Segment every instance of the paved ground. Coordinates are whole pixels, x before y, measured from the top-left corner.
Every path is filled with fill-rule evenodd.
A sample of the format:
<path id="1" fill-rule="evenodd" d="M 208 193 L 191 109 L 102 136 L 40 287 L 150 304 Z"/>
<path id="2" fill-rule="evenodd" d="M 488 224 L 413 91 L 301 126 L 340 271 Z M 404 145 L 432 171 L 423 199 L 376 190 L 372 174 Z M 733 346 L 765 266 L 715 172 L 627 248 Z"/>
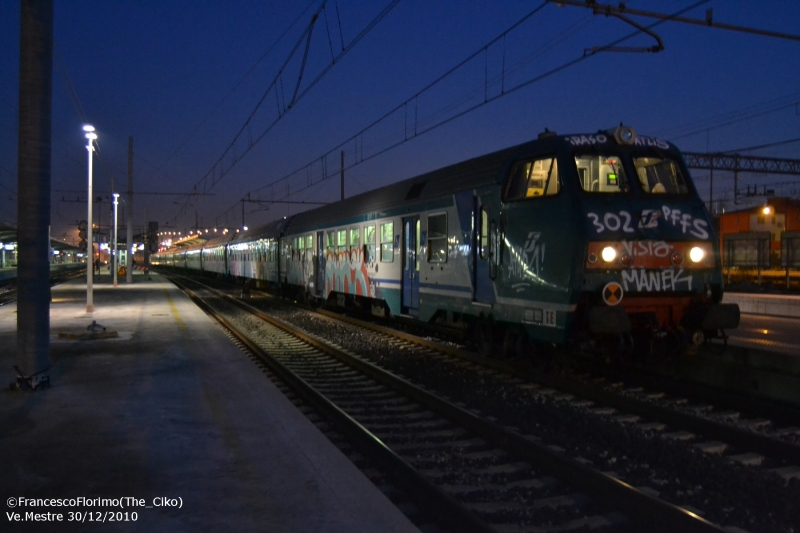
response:
<path id="1" fill-rule="evenodd" d="M 134 531 L 397 532 L 418 530 L 282 395 L 197 307 L 160 276 L 145 282 L 139 274 L 133 284 L 113 288 L 107 275 L 94 285 L 95 313 L 85 314 L 86 283 L 74 281 L 54 288 L 51 309 L 51 388 L 40 392 L 12 392 L 4 386 L 12 381 L 16 323 L 15 304 L 0 308 L 0 471 L 0 497 L 5 507 L 0 523 L 0 531 Z M 79 340 L 59 338 L 59 333 L 82 334 L 93 320 L 119 333 L 119 339 Z M 63 522 L 32 522 L 33 514 L 46 515 L 61 514 Z M 97 498 L 121 499 L 122 507 L 104 506 Z M 94 505 L 75 505 L 67 499 L 84 497 Z M 20 498 L 68 500 L 32 502 Z"/>

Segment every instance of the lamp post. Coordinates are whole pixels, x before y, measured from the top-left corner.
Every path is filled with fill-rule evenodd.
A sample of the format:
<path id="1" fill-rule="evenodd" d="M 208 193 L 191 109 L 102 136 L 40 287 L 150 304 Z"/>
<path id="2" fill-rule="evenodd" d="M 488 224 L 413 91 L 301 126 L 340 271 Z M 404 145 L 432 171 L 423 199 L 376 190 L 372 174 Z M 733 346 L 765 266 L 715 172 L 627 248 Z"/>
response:
<path id="1" fill-rule="evenodd" d="M 92 209 L 93 186 L 92 173 L 93 156 L 94 147 L 92 141 L 97 138 L 94 127 L 90 125 L 84 125 L 83 130 L 88 141 L 87 145 L 88 157 L 88 208 L 87 241 L 89 253 L 87 257 L 87 294 L 86 313 L 93 313 L 94 309 L 93 300 L 93 279 L 94 259 Z"/>
<path id="2" fill-rule="evenodd" d="M 112 266 L 114 270 L 113 285 L 115 288 L 118 284 L 118 261 L 117 250 L 118 234 L 117 236 L 118 228 L 117 224 L 118 222 L 118 203 L 119 193 L 113 193 L 114 203 L 114 235 L 113 258 Z"/>

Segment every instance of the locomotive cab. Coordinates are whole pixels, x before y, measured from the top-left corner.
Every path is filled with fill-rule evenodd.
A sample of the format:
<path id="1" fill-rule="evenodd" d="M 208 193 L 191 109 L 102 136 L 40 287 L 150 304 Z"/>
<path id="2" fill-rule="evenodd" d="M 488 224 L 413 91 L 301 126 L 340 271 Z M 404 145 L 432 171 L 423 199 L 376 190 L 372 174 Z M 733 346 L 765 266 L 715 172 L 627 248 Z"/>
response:
<path id="1" fill-rule="evenodd" d="M 663 338 L 667 336 L 698 341 L 702 338 L 696 332 L 702 331 L 706 337 L 724 336 L 723 330 L 739 326 L 739 308 L 734 304 L 721 304 L 723 286 L 718 242 L 706 210 L 690 179 L 678 150 L 670 144 L 658 139 L 637 136 L 632 129 L 621 126 L 612 134 L 598 134 L 587 144 L 585 136 L 568 138 L 575 147 L 574 158 L 581 190 L 579 195 L 585 219 L 586 244 L 582 267 L 580 298 L 577 311 L 593 336 L 632 335 L 636 337 Z"/>

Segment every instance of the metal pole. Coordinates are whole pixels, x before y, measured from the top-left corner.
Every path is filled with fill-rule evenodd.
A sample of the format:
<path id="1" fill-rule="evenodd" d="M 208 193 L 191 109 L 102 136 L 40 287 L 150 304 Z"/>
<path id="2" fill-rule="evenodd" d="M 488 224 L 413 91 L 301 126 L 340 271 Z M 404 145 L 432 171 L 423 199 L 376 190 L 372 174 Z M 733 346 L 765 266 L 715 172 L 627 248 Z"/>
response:
<path id="1" fill-rule="evenodd" d="M 119 193 L 113 193 L 114 203 L 114 238 L 113 257 L 112 268 L 114 269 L 113 280 L 113 286 L 117 288 L 118 282 L 118 244 L 118 203 Z"/>
<path id="2" fill-rule="evenodd" d="M 132 248 L 133 246 L 133 138 L 129 136 L 128 149 L 128 181 L 127 202 L 125 208 L 126 228 L 127 234 L 126 245 L 127 249 L 126 266 L 126 283 L 131 284 L 133 280 L 132 264 L 133 252 Z"/>
<path id="3" fill-rule="evenodd" d="M 147 209 L 145 206 L 144 211 L 144 230 L 142 235 L 142 239 L 144 243 L 144 265 L 145 271 L 149 271 L 149 237 L 148 239 L 149 231 L 149 225 L 147 219 Z M 144 278 L 147 279 L 147 277 Z"/>
<path id="4" fill-rule="evenodd" d="M 18 125 L 18 198 L 17 211 L 18 233 L 17 275 L 18 299 L 16 322 L 16 363 L 26 376 L 46 370 L 49 365 L 50 325 L 49 260 L 47 254 L 49 245 L 48 230 L 50 223 L 51 162 L 52 68 L 53 31 L 53 0 L 22 0 L 20 14 L 19 116 Z M 1 351 L 5 354 L 8 347 L 4 345 Z"/>
<path id="5" fill-rule="evenodd" d="M 92 218 L 93 212 L 92 206 L 93 190 L 93 153 L 94 149 L 91 137 L 88 137 L 87 151 L 88 153 L 88 191 L 87 230 L 88 248 L 90 252 L 87 264 L 87 290 L 86 313 L 93 313 L 94 309 L 93 300 L 93 279 L 94 261 L 93 228 L 93 222 Z"/>
<path id="6" fill-rule="evenodd" d="M 710 170 L 710 179 L 709 208 L 710 211 L 712 218 L 714 214 L 713 203 L 713 165 L 712 163 L 712 167 Z"/>

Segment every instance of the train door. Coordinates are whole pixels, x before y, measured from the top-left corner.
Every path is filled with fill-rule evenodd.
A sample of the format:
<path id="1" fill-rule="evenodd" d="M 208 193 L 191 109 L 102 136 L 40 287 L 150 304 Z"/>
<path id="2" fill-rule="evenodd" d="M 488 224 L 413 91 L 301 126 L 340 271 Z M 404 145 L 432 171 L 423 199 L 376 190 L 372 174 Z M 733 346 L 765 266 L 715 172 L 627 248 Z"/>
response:
<path id="1" fill-rule="evenodd" d="M 316 249 L 315 290 L 315 294 L 319 297 L 324 297 L 325 277 L 325 267 L 324 244 L 324 232 L 319 230 L 316 234 L 317 251 Z"/>
<path id="2" fill-rule="evenodd" d="M 474 201 L 473 241 L 472 246 L 472 271 L 473 301 L 477 303 L 490 304 L 494 303 L 496 299 L 492 280 L 496 277 L 497 259 L 497 236 L 496 223 L 491 216 L 491 195 L 475 196 Z"/>
<path id="3" fill-rule="evenodd" d="M 403 217 L 403 265 L 402 288 L 402 312 L 415 315 L 419 306 L 419 269 L 420 265 L 419 261 L 420 239 L 420 217 L 418 215 L 410 217 Z"/>

